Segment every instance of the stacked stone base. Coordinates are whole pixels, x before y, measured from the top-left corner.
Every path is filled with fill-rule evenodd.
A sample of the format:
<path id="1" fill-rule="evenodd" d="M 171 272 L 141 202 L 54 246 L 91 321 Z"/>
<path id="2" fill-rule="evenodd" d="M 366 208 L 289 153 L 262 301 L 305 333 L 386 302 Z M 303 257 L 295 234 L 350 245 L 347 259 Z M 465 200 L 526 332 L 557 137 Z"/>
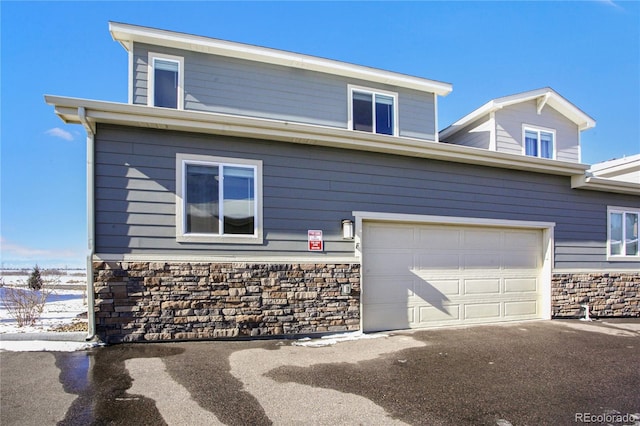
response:
<path id="1" fill-rule="evenodd" d="M 291 335 L 358 330 L 360 322 L 360 264 L 278 264 L 210 263 L 130 262 L 94 262 L 94 285 L 96 301 L 96 330 L 99 337 L 107 343 L 153 341 L 186 340 Z M 351 290 L 345 295 L 343 286 Z"/>
<path id="2" fill-rule="evenodd" d="M 611 273 L 590 273 L 554 274 L 552 278 L 552 314 L 554 318 L 564 318 L 585 317 L 585 312 L 581 305 L 588 304 L 592 317 L 640 317 L 640 273 Z"/>

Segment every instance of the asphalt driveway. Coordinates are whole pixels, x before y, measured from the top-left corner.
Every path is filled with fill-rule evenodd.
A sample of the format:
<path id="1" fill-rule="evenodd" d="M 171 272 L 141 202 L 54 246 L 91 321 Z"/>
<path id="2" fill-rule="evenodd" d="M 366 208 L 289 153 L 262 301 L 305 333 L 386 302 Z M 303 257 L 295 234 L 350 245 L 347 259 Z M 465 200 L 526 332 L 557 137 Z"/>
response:
<path id="1" fill-rule="evenodd" d="M 4 425 L 24 424 L 205 425 L 327 424 L 504 425 L 640 424 L 640 320 L 604 320 L 590 323 L 578 321 L 546 321 L 401 333 L 319 347 L 294 346 L 292 340 L 225 342 L 197 342 L 121 345 L 73 353 L 0 353 L 1 385 L 0 423 Z"/>

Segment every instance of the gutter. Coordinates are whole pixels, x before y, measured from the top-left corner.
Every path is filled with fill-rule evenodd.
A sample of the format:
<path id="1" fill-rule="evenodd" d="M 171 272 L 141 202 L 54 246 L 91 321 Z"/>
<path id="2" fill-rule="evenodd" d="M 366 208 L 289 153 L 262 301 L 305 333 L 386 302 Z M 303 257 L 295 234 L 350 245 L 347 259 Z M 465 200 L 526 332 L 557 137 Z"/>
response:
<path id="1" fill-rule="evenodd" d="M 95 254 L 95 230 L 94 213 L 95 209 L 94 204 L 94 153 L 96 126 L 95 123 L 91 123 L 87 117 L 86 110 L 84 107 L 78 107 L 78 118 L 85 129 L 87 134 L 87 220 L 88 244 L 87 259 L 87 305 L 88 333 L 85 340 L 89 341 L 94 339 L 96 335 L 95 312 L 94 275 L 93 264 L 93 258 Z"/>
<path id="2" fill-rule="evenodd" d="M 582 175 L 588 169 L 587 165 L 566 162 L 491 151 L 483 149 L 410 138 L 356 132 L 348 129 L 268 119 L 209 112 L 170 109 L 45 95 L 46 102 L 55 107 L 55 113 L 66 123 L 80 124 L 79 109 L 84 108 L 88 121 L 143 128 L 185 131 L 199 133 L 263 139 L 299 144 L 303 144 L 381 153 L 509 169 L 565 176 Z"/>
<path id="3" fill-rule="evenodd" d="M 583 175 L 572 176 L 571 181 L 571 187 L 574 189 L 580 189 L 609 192 L 632 195 L 640 196 L 640 185 L 636 183 L 622 181 L 608 178 L 596 177 L 586 173 Z"/>

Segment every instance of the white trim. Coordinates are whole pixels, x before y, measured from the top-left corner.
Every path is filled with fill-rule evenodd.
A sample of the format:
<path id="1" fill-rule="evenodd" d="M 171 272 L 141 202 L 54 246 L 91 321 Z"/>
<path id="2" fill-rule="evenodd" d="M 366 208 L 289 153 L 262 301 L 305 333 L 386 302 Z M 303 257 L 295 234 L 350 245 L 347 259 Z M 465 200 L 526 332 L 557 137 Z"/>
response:
<path id="1" fill-rule="evenodd" d="M 303 256 L 285 256 L 251 255 L 213 255 L 191 254 L 102 254 L 98 253 L 93 256 L 94 261 L 123 262 L 165 262 L 186 263 L 199 262 L 222 263 L 259 263 L 282 264 L 310 264 L 314 263 L 329 264 L 360 264 L 360 259 L 346 256 L 341 257 L 313 255 Z"/>
<path id="2" fill-rule="evenodd" d="M 495 117 L 495 111 L 491 111 L 489 115 L 489 130 L 490 128 L 489 135 L 490 139 L 489 146 L 489 150 L 496 152 L 497 152 L 497 125 Z"/>
<path id="3" fill-rule="evenodd" d="M 55 112 L 64 122 L 79 124 L 78 108 L 85 107 L 87 116 L 94 122 L 145 128 L 152 128 L 210 134 L 255 138 L 263 140 L 273 140 L 306 145 L 322 146 L 438 160 L 566 176 L 583 175 L 588 166 L 581 164 L 556 160 L 551 160 L 457 145 L 431 142 L 420 139 L 382 135 L 365 132 L 355 132 L 348 129 L 216 113 L 158 108 L 150 108 L 145 106 L 44 95 L 46 102 L 55 106 Z"/>
<path id="4" fill-rule="evenodd" d="M 154 61 L 157 59 L 178 63 L 178 77 L 177 110 L 184 110 L 184 58 L 179 56 L 170 55 L 153 52 L 148 52 L 147 77 L 147 106 L 154 107 L 155 94 L 154 89 Z"/>
<path id="5" fill-rule="evenodd" d="M 521 141 L 522 143 L 522 154 L 529 157 L 526 153 L 526 131 L 535 132 L 538 134 L 537 140 L 537 158 L 549 159 L 556 160 L 556 148 L 557 144 L 556 135 L 556 130 L 554 129 L 523 123 L 522 126 L 522 137 Z M 552 158 L 542 157 L 541 154 L 541 132 L 552 134 L 553 138 L 552 143 Z"/>
<path id="6" fill-rule="evenodd" d="M 626 251 L 625 246 L 626 237 L 625 228 L 625 217 L 626 213 L 629 213 L 638 215 L 637 226 L 640 226 L 640 208 L 613 206 L 607 206 L 607 218 L 606 222 L 607 230 L 607 236 L 606 247 L 607 261 L 616 262 L 640 262 L 640 250 L 638 255 L 611 255 L 611 234 L 610 217 L 612 213 L 617 213 L 622 214 L 622 233 L 621 248 Z M 639 240 L 636 244 L 640 244 Z"/>
<path id="7" fill-rule="evenodd" d="M 375 96 L 379 94 L 380 95 L 394 98 L 393 99 L 393 127 L 392 134 L 387 136 L 399 136 L 399 115 L 398 113 L 399 109 L 398 105 L 399 99 L 398 93 L 384 90 L 367 87 L 348 84 L 347 86 L 348 90 L 348 129 L 352 131 L 358 131 L 353 128 L 353 98 L 354 92 L 366 93 L 372 95 L 372 132 L 364 132 L 366 133 L 381 134 L 376 132 L 376 105 Z"/>
<path id="8" fill-rule="evenodd" d="M 254 244 L 263 244 L 263 225 L 262 221 L 263 211 L 262 182 L 262 160 L 257 160 L 178 153 L 176 157 L 176 241 L 181 242 L 231 243 Z M 186 233 L 186 216 L 184 210 L 185 206 L 183 197 L 186 191 L 184 176 L 187 164 L 196 164 L 224 166 L 241 166 L 253 168 L 255 174 L 254 187 L 255 200 L 254 211 L 254 234 L 248 235 L 222 235 L 223 225 L 220 224 L 220 235 L 206 234 Z M 224 203 L 220 203 L 221 210 Z"/>
<path id="9" fill-rule="evenodd" d="M 109 30 L 114 40 L 118 41 L 127 49 L 125 42 L 137 42 L 229 57 L 313 71 L 342 76 L 417 90 L 424 92 L 431 92 L 441 96 L 447 96 L 452 90 L 451 84 L 353 64 L 295 53 L 194 35 L 152 28 L 113 22 L 109 22 Z"/>
<path id="10" fill-rule="evenodd" d="M 134 56 L 133 49 L 131 48 L 128 52 L 128 103 L 133 105 L 134 101 Z"/>
<path id="11" fill-rule="evenodd" d="M 439 137 L 438 124 L 439 119 L 438 116 L 438 99 L 436 94 L 434 93 L 433 98 L 434 96 L 434 115 L 435 119 L 434 124 L 434 141 L 437 143 L 441 142 L 440 141 Z"/>
<path id="12" fill-rule="evenodd" d="M 571 187 L 574 189 L 581 189 L 634 195 L 640 195 L 640 185 L 635 183 L 628 182 L 607 178 L 601 178 L 590 175 L 587 170 L 586 174 L 571 176 Z"/>

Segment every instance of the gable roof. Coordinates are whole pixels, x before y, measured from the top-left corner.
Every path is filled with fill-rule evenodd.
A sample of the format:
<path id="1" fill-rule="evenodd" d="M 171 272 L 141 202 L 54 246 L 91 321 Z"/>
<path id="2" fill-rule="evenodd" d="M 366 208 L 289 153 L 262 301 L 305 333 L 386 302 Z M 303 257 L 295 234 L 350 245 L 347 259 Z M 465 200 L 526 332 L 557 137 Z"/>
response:
<path id="1" fill-rule="evenodd" d="M 354 78 L 427 92 L 434 93 L 441 96 L 447 96 L 452 90 L 452 85 L 447 83 L 339 61 L 269 48 L 183 33 L 153 28 L 114 22 L 109 22 L 109 29 L 113 39 L 121 43 L 127 51 L 132 52 L 134 42 L 156 45 L 203 53 L 211 54 L 301 69 Z"/>
<path id="2" fill-rule="evenodd" d="M 441 140 L 459 131 L 467 125 L 476 120 L 490 113 L 511 105 L 533 100 L 537 100 L 537 105 L 539 114 L 547 104 L 551 106 L 577 125 L 580 131 L 595 127 L 596 121 L 576 106 L 567 100 L 550 87 L 547 87 L 521 93 L 493 99 L 465 116 L 440 132 L 439 135 Z"/>

